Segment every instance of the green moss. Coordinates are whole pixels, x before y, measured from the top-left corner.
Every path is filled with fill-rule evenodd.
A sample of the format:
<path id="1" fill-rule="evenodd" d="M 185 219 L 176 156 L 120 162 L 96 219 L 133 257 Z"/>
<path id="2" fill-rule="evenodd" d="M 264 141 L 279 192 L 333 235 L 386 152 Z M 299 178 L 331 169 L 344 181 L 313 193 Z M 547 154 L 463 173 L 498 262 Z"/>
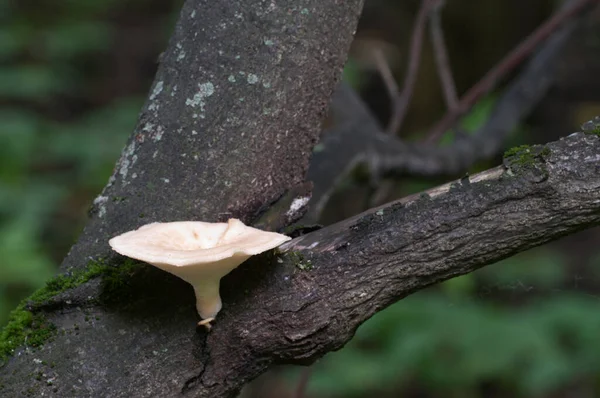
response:
<path id="1" fill-rule="evenodd" d="M 56 327 L 39 314 L 35 314 L 25 309 L 24 303 L 21 303 L 16 309 L 12 311 L 9 317 L 9 322 L 0 333 L 0 361 L 2 361 L 12 354 L 17 347 L 25 345 L 32 347 L 39 347 L 43 345 L 45 341 L 52 337 L 56 331 Z"/>
<path id="2" fill-rule="evenodd" d="M 548 146 L 544 146 L 542 150 L 539 155 L 544 158 L 548 157 L 550 155 L 551 151 L 549 147 Z"/>
<path id="3" fill-rule="evenodd" d="M 505 165 L 508 169 L 507 173 L 509 176 L 520 175 L 525 172 L 533 172 L 533 174 L 540 181 L 542 181 L 548 177 L 548 172 L 544 159 L 549 157 L 551 153 L 549 146 L 534 145 L 536 146 L 523 145 L 507 150 L 504 154 Z"/>
<path id="4" fill-rule="evenodd" d="M 16 348 L 26 345 L 32 347 L 40 347 L 56 333 L 56 327 L 41 314 L 33 313 L 30 309 L 48 302 L 52 298 L 61 293 L 74 288 L 96 277 L 103 276 L 103 299 L 108 298 L 122 287 L 126 276 L 130 276 L 132 272 L 139 267 L 139 263 L 127 259 L 120 267 L 107 266 L 101 261 L 91 261 L 85 269 L 57 276 L 48 281 L 46 285 L 21 302 L 17 308 L 11 312 L 8 323 L 0 333 L 0 362 L 14 353 Z"/>
<path id="5" fill-rule="evenodd" d="M 129 294 L 128 282 L 135 272 L 136 272 L 143 266 L 142 263 L 127 258 L 124 262 L 117 267 L 99 265 L 103 267 L 101 271 L 102 279 L 102 301 L 118 301 L 125 294 Z"/>
<path id="6" fill-rule="evenodd" d="M 536 164 L 538 160 L 549 156 L 551 152 L 550 148 L 546 146 L 538 146 L 521 145 L 507 150 L 504 154 L 504 158 L 510 162 L 510 165 L 525 166 L 532 166 Z"/>
<path id="7" fill-rule="evenodd" d="M 80 271 L 76 271 L 69 274 L 58 275 L 47 282 L 45 287 L 33 293 L 25 302 L 35 305 L 43 304 L 53 297 L 63 292 L 74 288 L 92 279 L 101 275 L 107 271 L 107 269 L 114 268 L 102 264 L 99 262 L 91 262 L 86 269 Z"/>
<path id="8" fill-rule="evenodd" d="M 302 271 L 308 271 L 312 270 L 313 266 L 311 262 L 311 260 L 307 260 L 304 262 L 298 263 L 297 262 L 296 267 Z"/>
<path id="9" fill-rule="evenodd" d="M 585 123 L 581 126 L 584 133 L 594 135 L 600 136 L 600 117 L 596 115 L 596 117 L 589 121 Z"/>
<path id="10" fill-rule="evenodd" d="M 534 164 L 535 160 L 534 156 L 531 151 L 531 146 L 527 145 L 523 145 L 515 147 L 508 150 L 504 153 L 504 159 L 510 159 L 513 164 L 526 165 Z"/>
<path id="11" fill-rule="evenodd" d="M 286 252 L 286 257 L 290 259 L 291 261 L 295 266 L 297 268 L 302 271 L 307 271 L 312 269 L 313 267 L 312 263 L 310 259 L 306 259 L 302 253 L 298 252 L 288 252 L 287 254 Z"/>
<path id="12" fill-rule="evenodd" d="M 600 136 L 600 126 L 598 126 L 596 127 L 590 131 L 586 131 L 587 134 L 591 134 L 595 135 Z"/>

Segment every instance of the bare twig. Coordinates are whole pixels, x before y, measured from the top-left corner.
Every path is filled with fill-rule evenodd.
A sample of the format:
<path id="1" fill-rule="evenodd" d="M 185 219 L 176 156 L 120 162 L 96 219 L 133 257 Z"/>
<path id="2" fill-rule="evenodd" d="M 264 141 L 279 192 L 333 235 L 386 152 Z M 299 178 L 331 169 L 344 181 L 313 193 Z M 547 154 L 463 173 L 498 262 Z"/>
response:
<path id="1" fill-rule="evenodd" d="M 424 32 L 428 13 L 436 0 L 422 0 L 421 5 L 414 26 L 411 38 L 408 63 L 408 68 L 405 76 L 404 83 L 401 94 L 392 97 L 393 105 L 394 106 L 391 119 L 387 129 L 388 132 L 395 133 L 399 130 L 404 120 L 415 85 L 420 62 Z M 388 86 L 388 92 L 394 87 Z"/>
<path id="2" fill-rule="evenodd" d="M 430 175 L 456 174 L 466 171 L 474 162 L 491 157 L 503 148 L 506 138 L 518 123 L 526 117 L 545 95 L 554 82 L 561 54 L 578 21 L 574 20 L 564 26 L 547 40 L 500 96 L 485 124 L 476 131 L 460 140 L 454 140 L 450 146 L 441 147 L 424 142 L 411 144 L 388 142 L 380 146 L 371 160 L 371 172 L 379 177 L 391 174 L 400 175 L 408 173 L 412 175 Z"/>
<path id="3" fill-rule="evenodd" d="M 446 103 L 448 110 L 452 111 L 456 109 L 458 105 L 458 97 L 453 77 L 445 43 L 441 23 L 441 9 L 446 1 L 439 1 L 433 8 L 430 17 L 430 31 L 436 64 Z"/>
<path id="4" fill-rule="evenodd" d="M 379 48 L 374 48 L 373 54 L 376 65 L 384 83 L 390 99 L 391 117 L 386 132 L 391 133 L 396 131 L 391 129 L 393 120 L 397 109 L 396 105 L 400 100 L 401 96 L 400 91 L 389 65 L 381 49 Z"/>
<path id="5" fill-rule="evenodd" d="M 312 367 L 307 367 L 302 370 L 300 377 L 294 397 L 295 398 L 304 398 L 306 390 L 312 371 Z"/>
<path id="6" fill-rule="evenodd" d="M 372 175 L 378 178 L 388 175 L 417 175 L 428 176 L 455 175 L 465 172 L 474 162 L 494 156 L 503 148 L 507 136 L 522 119 L 528 115 L 553 84 L 563 49 L 580 20 L 572 19 L 546 41 L 503 92 L 485 124 L 475 132 L 464 139 L 455 141 L 448 147 L 438 147 L 424 142 L 411 144 L 402 142 L 395 137 L 383 133 L 375 118 L 352 89 L 342 84 L 335 92 L 332 103 L 332 112 L 336 126 L 322 135 L 319 151 L 313 154 L 307 178 L 314 183 L 313 195 L 309 205 L 309 212 L 302 222 L 307 223 L 316 222 L 338 181 L 359 162 L 369 160 Z"/>
<path id="7" fill-rule="evenodd" d="M 587 6 L 600 1 L 598 0 L 579 0 L 569 7 L 565 7 L 558 11 L 547 21 L 523 41 L 498 64 L 493 68 L 461 98 L 456 108 L 450 111 L 436 124 L 428 135 L 427 142 L 436 142 L 442 135 L 446 131 L 453 126 L 460 117 L 470 110 L 473 105 L 484 95 L 490 92 L 497 84 L 499 80 L 521 63 L 532 53 L 535 48 L 551 34 L 563 23 L 576 15 L 580 12 Z"/>

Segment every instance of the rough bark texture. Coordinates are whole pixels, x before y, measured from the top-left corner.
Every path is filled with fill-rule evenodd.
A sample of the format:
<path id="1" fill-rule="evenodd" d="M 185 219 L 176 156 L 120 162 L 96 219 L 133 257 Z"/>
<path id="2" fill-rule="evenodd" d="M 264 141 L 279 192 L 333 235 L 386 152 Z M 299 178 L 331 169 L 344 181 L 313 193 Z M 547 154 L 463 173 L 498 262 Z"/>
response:
<path id="1" fill-rule="evenodd" d="M 281 250 L 254 257 L 222 280 L 223 309 L 211 333 L 195 328 L 197 320 L 191 286 L 144 263 L 122 268 L 117 280 L 106 273 L 31 309 L 57 327 L 57 332 L 40 348 L 21 347 L 0 370 L 2 396 L 163 397 L 182 395 L 201 397 L 230 397 L 274 362 L 306 363 L 345 344 L 364 320 L 391 303 L 425 286 L 473 270 L 519 251 L 600 222 L 600 137 L 579 133 L 549 145 L 516 152 L 503 167 L 439 189 L 425 196 L 395 203 L 290 241 Z M 361 6 L 361 1 L 243 2 L 188 0 L 139 123 L 117 167 L 114 178 L 97 201 L 90 223 L 64 263 L 65 270 L 82 269 L 92 259 L 106 257 L 109 264 L 125 264 L 123 258 L 110 255 L 106 242 L 114 234 L 154 220 L 196 219 L 217 220 L 235 215 L 252 222 L 260 210 L 289 191 L 306 195 L 302 182 L 310 147 L 318 134 L 319 119 L 339 73 Z"/>
<path id="2" fill-rule="evenodd" d="M 183 9 L 136 127 L 104 192 L 95 200 L 88 226 L 63 263 L 63 270 L 71 272 L 85 268 L 92 259 L 103 258 L 114 266 L 122 262 L 111 253 L 107 241 L 114 235 L 153 221 L 195 220 L 214 221 L 236 217 L 251 223 L 265 208 L 304 182 L 309 157 L 320 130 L 320 124 L 344 63 L 362 7 L 362 1 L 282 0 L 187 0 Z M 257 376 L 267 364 L 256 364 L 232 379 L 213 375 L 219 379 L 218 383 L 185 387 L 187 382 L 218 359 L 210 357 L 205 334 L 196 332 L 192 290 L 184 283 L 145 267 L 141 273 L 131 273 L 127 289 L 119 292 L 120 299 L 96 300 L 107 292 L 97 278 L 40 311 L 58 328 L 59 334 L 33 355 L 22 349 L 0 371 L 2 396 L 35 395 L 137 397 L 168 397 L 184 391 L 194 396 L 221 397 L 233 395 L 247 380 Z M 242 353 L 233 351 L 230 358 Z"/>
<path id="3" fill-rule="evenodd" d="M 94 203 L 95 216 L 65 262 L 69 266 L 80 267 L 82 257 L 108 253 L 107 237 L 155 221 L 193 220 L 216 221 L 237 217 L 248 223 L 292 187 L 303 183 L 312 147 L 318 138 L 320 122 L 325 113 L 335 83 L 339 77 L 361 8 L 361 1 L 334 1 L 272 2 L 256 0 L 234 1 L 211 1 L 189 0 L 185 4 L 167 50 L 162 55 L 162 62 L 135 131 L 130 138 L 107 187 Z"/>
<path id="4" fill-rule="evenodd" d="M 218 322 L 206 341 L 212 360 L 192 385 L 211 386 L 245 377 L 249 369 L 259 368 L 270 363 L 308 363 L 330 351 L 338 349 L 348 341 L 362 322 L 395 301 L 432 284 L 466 273 L 514 254 L 584 228 L 600 224 L 600 140 L 599 136 L 577 133 L 557 142 L 521 150 L 506 159 L 506 165 L 376 209 L 295 239 L 283 245 L 275 256 L 262 256 L 234 272 L 231 279 L 246 280 L 247 292 L 231 292 L 225 299 L 230 304 L 220 313 Z M 263 272 L 256 276 L 259 262 Z"/>
<path id="5" fill-rule="evenodd" d="M 557 70 L 562 62 L 573 63 L 561 59 L 567 42 L 581 41 L 582 33 L 590 35 L 589 29 L 576 35 L 572 34 L 584 18 L 573 19 L 547 39 L 519 74 L 504 91 L 484 125 L 470 134 L 453 141 L 450 145 L 442 147 L 426 143 L 409 143 L 401 141 L 395 136 L 385 133 L 358 95 L 344 83 L 337 87 L 332 100 L 334 127 L 324 132 L 313 156 L 308 173 L 308 179 L 314 183 L 314 190 L 304 222 L 311 223 L 317 222 L 324 207 L 339 181 L 358 163 L 368 163 L 371 173 L 375 179 L 388 175 L 455 176 L 466 171 L 477 161 L 488 159 L 502 151 L 505 142 L 509 135 L 522 120 L 526 118 L 543 98 L 554 83 Z"/>

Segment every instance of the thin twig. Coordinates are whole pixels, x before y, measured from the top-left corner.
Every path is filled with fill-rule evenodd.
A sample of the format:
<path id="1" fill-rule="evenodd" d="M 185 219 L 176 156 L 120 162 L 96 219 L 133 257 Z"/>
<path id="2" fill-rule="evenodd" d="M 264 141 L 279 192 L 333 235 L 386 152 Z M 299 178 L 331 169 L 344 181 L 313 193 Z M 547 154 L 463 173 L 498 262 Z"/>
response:
<path id="1" fill-rule="evenodd" d="M 294 397 L 295 398 L 304 398 L 306 390 L 312 371 L 312 367 L 306 367 L 306 368 L 302 370 L 296 391 Z"/>
<path id="2" fill-rule="evenodd" d="M 436 64 L 447 107 L 449 111 L 455 110 L 458 105 L 458 97 L 446 47 L 441 24 L 441 10 L 446 1 L 441 0 L 434 6 L 430 15 L 430 31 Z"/>
<path id="3" fill-rule="evenodd" d="M 450 110 L 433 128 L 429 134 L 426 141 L 431 143 L 437 141 L 442 135 L 446 131 L 454 125 L 461 116 L 468 112 L 475 103 L 484 95 L 488 93 L 495 87 L 499 80 L 524 61 L 537 47 L 542 42 L 551 34 L 563 23 L 577 14 L 585 7 L 591 4 L 600 2 L 597 0 L 581 0 L 569 7 L 565 7 L 558 11 L 547 21 L 543 24 L 522 42 L 499 63 L 493 68 L 461 98 L 457 106 L 454 110 Z"/>
<path id="4" fill-rule="evenodd" d="M 426 22 L 429 11 L 435 0 L 422 0 L 420 8 L 413 29 L 409 53 L 408 68 L 405 77 L 402 92 L 396 99 L 393 98 L 394 104 L 394 108 L 390 122 L 387 129 L 388 132 L 395 133 L 399 130 L 404 120 L 415 85 L 420 62 L 423 39 Z M 388 91 L 391 89 L 388 86 Z"/>
<path id="5" fill-rule="evenodd" d="M 374 60 L 387 90 L 390 100 L 390 104 L 392 117 L 390 118 L 390 122 L 387 128 L 386 132 L 391 133 L 392 121 L 397 108 L 396 105 L 400 100 L 401 94 L 398 86 L 383 52 L 380 48 L 375 48 L 373 51 Z"/>

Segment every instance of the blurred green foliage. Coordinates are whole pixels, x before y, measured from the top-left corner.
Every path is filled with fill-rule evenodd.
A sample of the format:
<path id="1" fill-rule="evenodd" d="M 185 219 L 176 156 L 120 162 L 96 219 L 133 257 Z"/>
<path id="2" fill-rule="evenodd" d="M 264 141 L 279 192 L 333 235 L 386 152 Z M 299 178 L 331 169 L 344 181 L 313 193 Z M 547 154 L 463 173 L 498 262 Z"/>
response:
<path id="1" fill-rule="evenodd" d="M 354 338 L 340 351 L 329 354 L 315 365 L 310 378 L 308 396 L 321 398 L 386 397 L 537 397 L 560 396 L 570 391 L 584 392 L 582 396 L 600 396 L 600 295 L 587 292 L 577 281 L 588 279 L 588 286 L 600 283 L 600 256 L 591 256 L 586 267 L 580 267 L 585 258 L 549 245 L 522 253 L 470 274 L 458 277 L 404 299 L 372 317 L 358 329 Z M 472 133 L 483 125 L 494 108 L 498 96 L 492 93 L 480 101 L 461 121 L 465 133 Z M 406 178 L 398 183 L 403 196 L 431 188 L 432 181 Z M 353 62 L 344 69 L 344 78 L 354 87 L 365 86 L 364 76 Z M 526 126 L 519 126 L 508 140 L 507 147 L 521 144 L 531 136 Z M 457 138 L 451 130 L 442 136 L 441 145 L 449 145 Z M 474 166 L 472 172 L 496 165 L 488 161 Z M 290 376 L 297 381 L 299 369 L 295 369 Z"/>
<path id="2" fill-rule="evenodd" d="M 6 322 L 8 312 L 24 297 L 43 284 L 52 275 L 85 222 L 85 209 L 106 182 L 127 135 L 131 132 L 145 95 L 143 91 L 106 99 L 93 90 L 101 71 L 101 59 L 112 49 L 117 39 L 117 24 L 106 16 L 118 13 L 124 3 L 135 10 L 134 15 L 151 12 L 146 1 L 121 2 L 114 0 L 43 2 L 34 5 L 0 0 L 0 325 Z M 314 396 L 347 397 L 397 396 L 419 390 L 422 397 L 481 397 L 494 390 L 497 396 L 543 396 L 578 383 L 588 387 L 589 396 L 600 396 L 600 297 L 573 289 L 569 281 L 573 272 L 568 255 L 543 247 L 523 254 L 402 300 L 366 322 L 346 348 L 329 355 L 316 366 L 309 389 Z M 491 95 L 479 103 L 466 120 L 464 128 L 470 132 L 482 124 L 494 105 L 495 97 Z M 355 87 L 364 86 L 358 64 L 349 61 L 344 75 Z M 179 9 L 176 0 L 168 12 L 159 15 L 157 25 L 165 28 L 164 39 Z M 596 269 L 595 283 L 600 282 L 600 255 L 588 261 L 589 269 Z M 415 181 L 405 186 L 406 191 L 422 190 L 431 182 Z M 455 135 L 448 133 L 443 140 L 449 144 Z"/>
<path id="3" fill-rule="evenodd" d="M 53 275 L 60 261 L 83 226 L 87 205 L 106 182 L 126 137 L 132 129 L 143 100 L 143 95 L 127 98 L 116 98 L 93 108 L 81 104 L 90 102 L 88 86 L 98 74 L 96 70 L 84 66 L 108 52 L 113 44 L 115 27 L 100 17 L 110 11 L 117 1 L 62 2 L 60 6 L 27 7 L 13 2 L 0 1 L 0 129 L 0 324 L 5 323 L 9 312 L 21 298 L 40 286 Z M 46 8 L 48 18 L 41 18 Z"/>
<path id="4" fill-rule="evenodd" d="M 577 382 L 588 384 L 592 397 L 600 394 L 598 379 L 600 372 L 600 297 L 557 290 L 564 282 L 564 257 L 543 247 L 519 255 L 471 274 L 451 280 L 436 288 L 413 295 L 377 314 L 358 329 L 355 338 L 343 349 L 327 356 L 314 367 L 310 389 L 316 396 L 341 397 L 387 396 L 401 396 L 416 388 L 438 397 L 478 397 L 493 396 L 530 397 L 544 396 L 568 387 Z M 488 291 L 479 291 L 473 287 L 490 282 Z M 517 299 L 499 299 L 503 294 L 516 295 Z"/>

